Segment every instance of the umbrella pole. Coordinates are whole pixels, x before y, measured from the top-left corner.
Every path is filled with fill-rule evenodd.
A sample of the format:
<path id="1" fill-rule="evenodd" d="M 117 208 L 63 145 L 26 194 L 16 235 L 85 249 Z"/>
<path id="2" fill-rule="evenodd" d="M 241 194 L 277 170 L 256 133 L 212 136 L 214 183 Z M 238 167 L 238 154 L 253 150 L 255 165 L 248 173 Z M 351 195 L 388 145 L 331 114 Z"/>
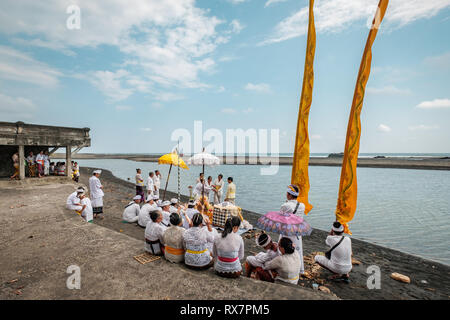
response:
<path id="1" fill-rule="evenodd" d="M 205 170 L 204 170 L 205 168 L 204 161 L 203 159 L 203 170 L 202 168 L 203 173 L 203 177 L 204 181 L 203 179 L 202 192 L 202 196 L 204 202 L 204 190 L 205 182 L 206 182 L 204 174 Z"/>
<path id="2" fill-rule="evenodd" d="M 165 200 L 166 190 L 167 192 L 168 182 L 169 180 L 172 167 L 172 165 L 171 163 L 167 179 L 165 188 L 163 197 L 163 201 Z"/>

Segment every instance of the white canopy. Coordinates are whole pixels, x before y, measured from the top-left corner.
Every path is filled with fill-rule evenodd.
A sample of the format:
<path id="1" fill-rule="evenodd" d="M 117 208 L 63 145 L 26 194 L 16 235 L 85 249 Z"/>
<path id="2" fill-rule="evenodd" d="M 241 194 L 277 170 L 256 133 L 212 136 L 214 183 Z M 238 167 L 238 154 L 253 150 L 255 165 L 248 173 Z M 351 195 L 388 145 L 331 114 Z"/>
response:
<path id="1" fill-rule="evenodd" d="M 205 152 L 201 152 L 201 153 L 196 154 L 190 158 L 189 157 L 188 164 L 196 166 L 202 166 L 200 165 L 211 166 L 209 167 L 214 166 L 220 165 L 220 159 L 217 157 L 211 154 Z"/>

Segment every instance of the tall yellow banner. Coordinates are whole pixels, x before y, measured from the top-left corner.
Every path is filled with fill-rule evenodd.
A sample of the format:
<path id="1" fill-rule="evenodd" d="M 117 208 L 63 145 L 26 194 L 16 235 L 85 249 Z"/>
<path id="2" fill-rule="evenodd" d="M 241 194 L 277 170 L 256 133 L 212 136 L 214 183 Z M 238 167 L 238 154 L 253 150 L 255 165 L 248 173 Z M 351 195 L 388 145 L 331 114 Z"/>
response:
<path id="1" fill-rule="evenodd" d="M 297 126 L 296 138 L 293 163 L 291 183 L 296 185 L 300 188 L 298 201 L 304 203 L 306 215 L 313 207 L 308 200 L 308 195 L 310 188 L 308 169 L 310 153 L 310 147 L 308 131 L 308 123 L 309 113 L 312 101 L 314 78 L 314 72 L 313 67 L 316 44 L 316 37 L 313 12 L 314 0 L 310 0 L 309 7 L 309 18 L 308 33 L 302 89 Z"/>
<path id="2" fill-rule="evenodd" d="M 373 20 L 371 29 L 369 33 L 361 63 L 357 79 L 348 125 L 344 155 L 342 164 L 339 193 L 338 198 L 336 212 L 336 220 L 344 225 L 344 232 L 351 234 L 347 223 L 353 219 L 357 205 L 357 179 L 356 172 L 360 141 L 361 129 L 360 115 L 363 104 L 365 89 L 370 74 L 372 55 L 371 48 L 377 34 L 378 30 L 387 8 L 389 0 L 380 0 L 374 20 Z"/>

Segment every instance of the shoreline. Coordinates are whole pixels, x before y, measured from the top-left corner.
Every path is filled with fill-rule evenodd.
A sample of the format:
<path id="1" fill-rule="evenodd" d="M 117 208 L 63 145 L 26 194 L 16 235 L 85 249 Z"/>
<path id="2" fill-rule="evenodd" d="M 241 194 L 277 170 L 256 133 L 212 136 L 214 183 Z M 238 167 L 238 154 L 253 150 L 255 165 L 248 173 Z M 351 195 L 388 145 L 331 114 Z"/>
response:
<path id="1" fill-rule="evenodd" d="M 407 157 L 363 158 L 358 159 L 357 167 L 381 168 L 404 169 L 427 170 L 450 170 L 450 158 L 446 157 Z M 288 166 L 293 164 L 293 157 L 247 157 L 241 156 L 225 157 L 219 156 L 223 165 L 277 165 Z M 76 160 L 109 159 L 118 159 L 129 160 L 139 162 L 158 162 L 160 155 L 141 155 L 125 154 L 121 155 L 105 154 L 75 154 L 71 159 Z M 342 157 L 310 157 L 309 166 L 328 166 L 341 167 L 342 163 Z M 56 159 L 65 159 L 65 155 L 56 153 L 51 156 Z M 182 157 L 186 161 L 188 157 Z"/>
<path id="2" fill-rule="evenodd" d="M 450 299 L 450 266 L 437 262 L 361 240 L 352 238 L 352 245 L 355 259 L 359 261 L 360 265 L 354 265 L 351 274 L 351 281 L 349 285 L 337 282 L 333 282 L 326 279 L 331 273 L 322 269 L 317 277 L 309 279 L 302 277 L 298 285 L 311 288 L 313 282 L 326 286 L 341 299 Z M 108 213 L 114 208 L 115 221 L 107 219 L 95 223 L 124 233 L 137 239 L 142 239 L 143 229 L 132 225 L 119 223 L 122 213 L 120 208 L 128 202 L 129 198 L 135 194 L 135 188 L 134 184 L 115 177 L 111 171 L 102 169 L 101 181 L 107 185 L 107 191 L 114 200 L 112 206 L 108 203 Z M 325 240 L 327 232 L 322 230 L 314 229 L 311 237 L 303 237 L 303 248 L 305 263 L 305 270 L 312 274 L 317 274 L 314 264 L 310 263 L 315 253 L 327 251 Z M 368 276 L 367 266 L 378 265 L 381 271 L 381 290 L 369 290 L 366 286 Z M 253 238 L 246 238 L 244 233 L 244 239 L 246 256 L 261 251 L 256 245 Z M 400 283 L 390 278 L 391 272 L 398 272 L 411 277 L 411 284 Z M 242 214 L 254 227 L 260 215 L 242 208 Z M 80 169 L 83 178 L 79 181 L 85 184 L 93 168 L 84 167 Z M 176 197 L 175 193 L 167 191 L 167 198 Z M 181 194 L 181 201 L 186 203 L 187 196 Z M 269 233 L 275 241 L 279 238 L 275 235 Z"/>

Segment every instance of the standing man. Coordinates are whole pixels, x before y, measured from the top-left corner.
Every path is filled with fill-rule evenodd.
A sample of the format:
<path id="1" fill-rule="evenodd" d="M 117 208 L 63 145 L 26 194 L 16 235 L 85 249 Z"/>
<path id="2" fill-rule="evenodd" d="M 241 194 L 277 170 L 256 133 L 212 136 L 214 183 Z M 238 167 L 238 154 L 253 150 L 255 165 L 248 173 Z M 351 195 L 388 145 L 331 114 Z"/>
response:
<path id="1" fill-rule="evenodd" d="M 151 172 L 149 173 L 149 177 L 147 181 L 147 197 L 153 198 L 153 197 L 155 190 L 154 179 L 153 181 L 154 174 L 155 173 Z"/>
<path id="2" fill-rule="evenodd" d="M 93 209 L 94 218 L 97 218 L 99 215 L 101 219 L 105 218 L 102 216 L 103 212 L 103 198 L 104 196 L 103 187 L 99 179 L 100 175 L 102 171 L 100 170 L 95 170 L 94 172 L 93 170 L 93 175 L 89 180 L 90 196 L 91 194 L 91 201 Z"/>
<path id="3" fill-rule="evenodd" d="M 227 182 L 228 180 L 228 186 L 225 201 L 228 202 L 233 203 L 231 204 L 235 205 L 236 191 L 236 187 L 234 183 L 233 182 L 233 177 L 228 177 Z"/>
<path id="4" fill-rule="evenodd" d="M 137 173 L 135 177 L 136 183 L 136 195 L 141 196 L 141 201 L 143 202 L 145 201 L 144 186 L 144 180 L 142 177 L 141 173 L 141 169 L 136 169 Z"/>
<path id="5" fill-rule="evenodd" d="M 222 174 L 219 174 L 217 179 L 214 182 L 214 190 L 213 188 L 214 194 L 214 204 L 218 204 L 221 203 L 221 197 L 222 199 L 224 185 L 223 176 Z"/>
<path id="6" fill-rule="evenodd" d="M 155 190 L 154 194 L 158 196 L 159 199 L 159 193 L 161 182 L 161 175 L 159 171 L 160 170 L 155 170 L 154 180 Z"/>
<path id="7" fill-rule="evenodd" d="M 50 164 L 49 153 L 50 152 L 46 151 L 44 153 L 44 175 L 47 176 L 49 175 L 49 170 Z"/>
<path id="8" fill-rule="evenodd" d="M 45 162 L 44 153 L 43 151 L 39 151 L 41 152 L 36 156 L 36 160 L 35 160 L 37 164 L 38 172 L 38 177 L 41 178 L 43 177 L 44 173 L 44 164 Z"/>

